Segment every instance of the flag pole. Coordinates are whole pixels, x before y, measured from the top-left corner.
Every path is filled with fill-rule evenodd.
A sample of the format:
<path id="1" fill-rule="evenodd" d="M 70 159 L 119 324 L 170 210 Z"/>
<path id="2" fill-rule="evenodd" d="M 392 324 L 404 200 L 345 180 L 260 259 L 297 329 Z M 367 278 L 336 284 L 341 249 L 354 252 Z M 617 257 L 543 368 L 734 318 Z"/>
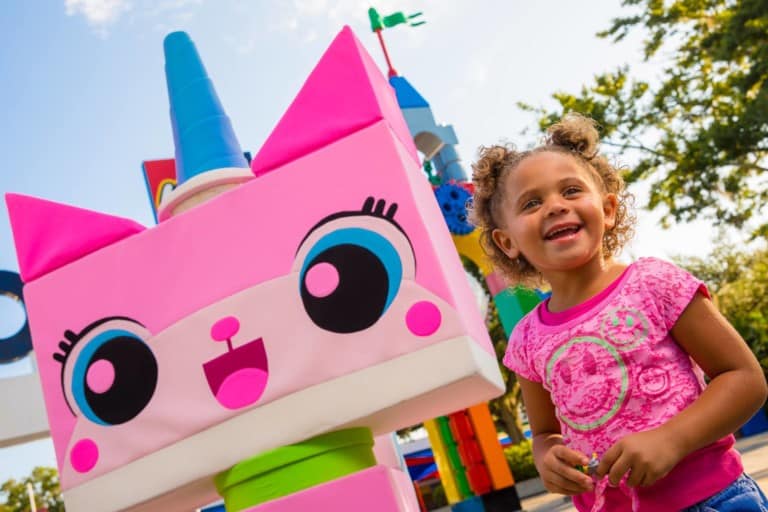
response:
<path id="1" fill-rule="evenodd" d="M 383 37 L 381 33 L 383 29 L 378 29 L 374 31 L 377 35 L 385 58 L 388 68 L 388 77 L 391 78 L 398 75 L 397 71 L 393 67 L 388 53 L 385 45 Z"/>

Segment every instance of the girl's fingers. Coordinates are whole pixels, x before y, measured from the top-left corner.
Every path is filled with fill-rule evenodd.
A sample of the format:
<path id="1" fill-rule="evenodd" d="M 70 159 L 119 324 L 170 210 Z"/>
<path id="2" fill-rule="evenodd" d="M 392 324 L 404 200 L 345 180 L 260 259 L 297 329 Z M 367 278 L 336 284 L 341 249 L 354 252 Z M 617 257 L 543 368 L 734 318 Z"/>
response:
<path id="1" fill-rule="evenodd" d="M 577 469 L 569 462 L 565 462 L 556 457 L 549 460 L 549 464 L 545 464 L 546 470 L 546 480 L 558 488 L 565 489 L 571 494 L 579 494 L 591 490 L 593 486 L 592 479 Z"/>
<path id="2" fill-rule="evenodd" d="M 646 472 L 642 481 L 641 486 L 649 486 L 655 483 L 662 478 L 666 476 L 668 472 L 660 474 L 656 473 Z"/>
<path id="3" fill-rule="evenodd" d="M 643 485 L 644 480 L 646 479 L 647 473 L 640 470 L 633 469 L 629 474 L 629 478 L 627 480 L 627 485 L 631 487 L 635 487 Z"/>
<path id="4" fill-rule="evenodd" d="M 566 447 L 567 446 L 556 446 L 552 448 L 552 452 L 555 457 L 566 465 L 572 467 L 579 465 L 586 465 L 589 461 L 585 455 L 579 452 Z"/>
<path id="5" fill-rule="evenodd" d="M 620 457 L 611 465 L 609 473 L 609 480 L 612 486 L 617 486 L 623 477 L 629 470 L 631 466 L 630 461 L 628 457 Z"/>
<path id="6" fill-rule="evenodd" d="M 570 466 L 565 466 L 559 471 L 562 477 L 575 483 L 581 488 L 583 492 L 587 490 L 591 490 L 593 483 L 592 478 L 588 476 L 580 471 Z"/>
<path id="7" fill-rule="evenodd" d="M 656 479 L 651 477 L 650 473 L 646 473 L 643 478 L 639 485 L 639 486 L 643 487 L 648 486 L 654 483 Z"/>
<path id="8" fill-rule="evenodd" d="M 569 495 L 578 494 L 591 490 L 591 488 L 583 485 L 575 481 L 570 480 L 559 474 L 551 471 L 545 481 L 549 483 L 554 491 Z"/>
<path id="9" fill-rule="evenodd" d="M 548 488 L 554 492 L 558 492 L 571 495 L 578 494 L 592 490 L 593 486 L 592 479 L 577 469 L 576 466 L 588 464 L 588 459 L 584 454 L 561 445 L 552 447 L 549 455 L 544 464 L 542 478 L 548 484 Z"/>
<path id="10" fill-rule="evenodd" d="M 597 476 L 601 478 L 609 472 L 617 459 L 620 457 L 621 451 L 618 445 L 613 445 L 601 458 L 599 464 L 596 471 Z"/>

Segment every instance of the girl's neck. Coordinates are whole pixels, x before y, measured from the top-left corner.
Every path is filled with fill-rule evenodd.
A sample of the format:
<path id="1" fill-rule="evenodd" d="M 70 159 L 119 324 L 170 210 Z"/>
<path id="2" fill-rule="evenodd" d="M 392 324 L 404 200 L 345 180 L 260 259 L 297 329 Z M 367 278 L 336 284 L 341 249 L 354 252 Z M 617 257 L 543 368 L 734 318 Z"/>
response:
<path id="1" fill-rule="evenodd" d="M 549 272 L 544 276 L 552 288 L 552 295 L 548 304 L 548 309 L 553 312 L 559 312 L 577 305 L 598 294 L 620 276 L 627 266 L 609 259 L 598 258 L 577 269 Z"/>

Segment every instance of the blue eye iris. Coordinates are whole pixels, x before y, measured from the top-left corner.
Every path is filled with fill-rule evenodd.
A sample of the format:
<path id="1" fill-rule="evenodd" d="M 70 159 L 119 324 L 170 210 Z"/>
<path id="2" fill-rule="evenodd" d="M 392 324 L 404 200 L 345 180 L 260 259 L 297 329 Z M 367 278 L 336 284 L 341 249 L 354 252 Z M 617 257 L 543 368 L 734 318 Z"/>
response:
<path id="1" fill-rule="evenodd" d="M 139 414 L 149 402 L 154 393 L 158 377 L 157 363 L 151 350 L 141 337 L 129 331 L 121 329 L 112 329 L 100 333 L 88 341 L 82 340 L 81 343 L 87 343 L 78 356 L 73 369 L 72 384 L 72 393 L 78 407 L 87 418 L 94 423 L 107 426 L 125 423 Z M 93 389 L 88 377 L 89 371 L 94 363 L 104 364 L 112 370 L 105 389 Z"/>
<path id="2" fill-rule="evenodd" d="M 309 251 L 300 271 L 300 292 L 305 309 L 316 325 L 329 331 L 341 333 L 357 332 L 373 325 L 386 311 L 396 297 L 403 274 L 403 268 L 398 252 L 389 240 L 377 233 L 364 228 L 343 228 L 325 235 Z M 332 266 L 338 277 L 338 281 L 330 293 L 319 296 L 310 292 L 311 288 L 307 283 L 307 275 L 312 268 L 320 263 Z"/>

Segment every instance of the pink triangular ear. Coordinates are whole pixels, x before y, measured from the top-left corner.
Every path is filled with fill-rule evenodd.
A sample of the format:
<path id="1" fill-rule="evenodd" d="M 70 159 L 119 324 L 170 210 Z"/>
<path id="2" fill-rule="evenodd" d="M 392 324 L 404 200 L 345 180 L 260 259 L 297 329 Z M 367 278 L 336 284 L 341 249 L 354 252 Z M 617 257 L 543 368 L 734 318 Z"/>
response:
<path id="1" fill-rule="evenodd" d="M 252 169 L 255 175 L 263 174 L 283 164 L 311 152 L 383 119 L 387 122 L 415 160 L 419 162 L 417 151 L 396 99 L 394 91 L 349 27 L 345 26 L 330 45 L 296 97 L 252 162 Z"/>
<path id="2" fill-rule="evenodd" d="M 6 194 L 6 198 L 22 281 L 29 282 L 101 248 L 146 229 L 132 220 L 107 215 L 36 198 L 17 194 Z"/>

